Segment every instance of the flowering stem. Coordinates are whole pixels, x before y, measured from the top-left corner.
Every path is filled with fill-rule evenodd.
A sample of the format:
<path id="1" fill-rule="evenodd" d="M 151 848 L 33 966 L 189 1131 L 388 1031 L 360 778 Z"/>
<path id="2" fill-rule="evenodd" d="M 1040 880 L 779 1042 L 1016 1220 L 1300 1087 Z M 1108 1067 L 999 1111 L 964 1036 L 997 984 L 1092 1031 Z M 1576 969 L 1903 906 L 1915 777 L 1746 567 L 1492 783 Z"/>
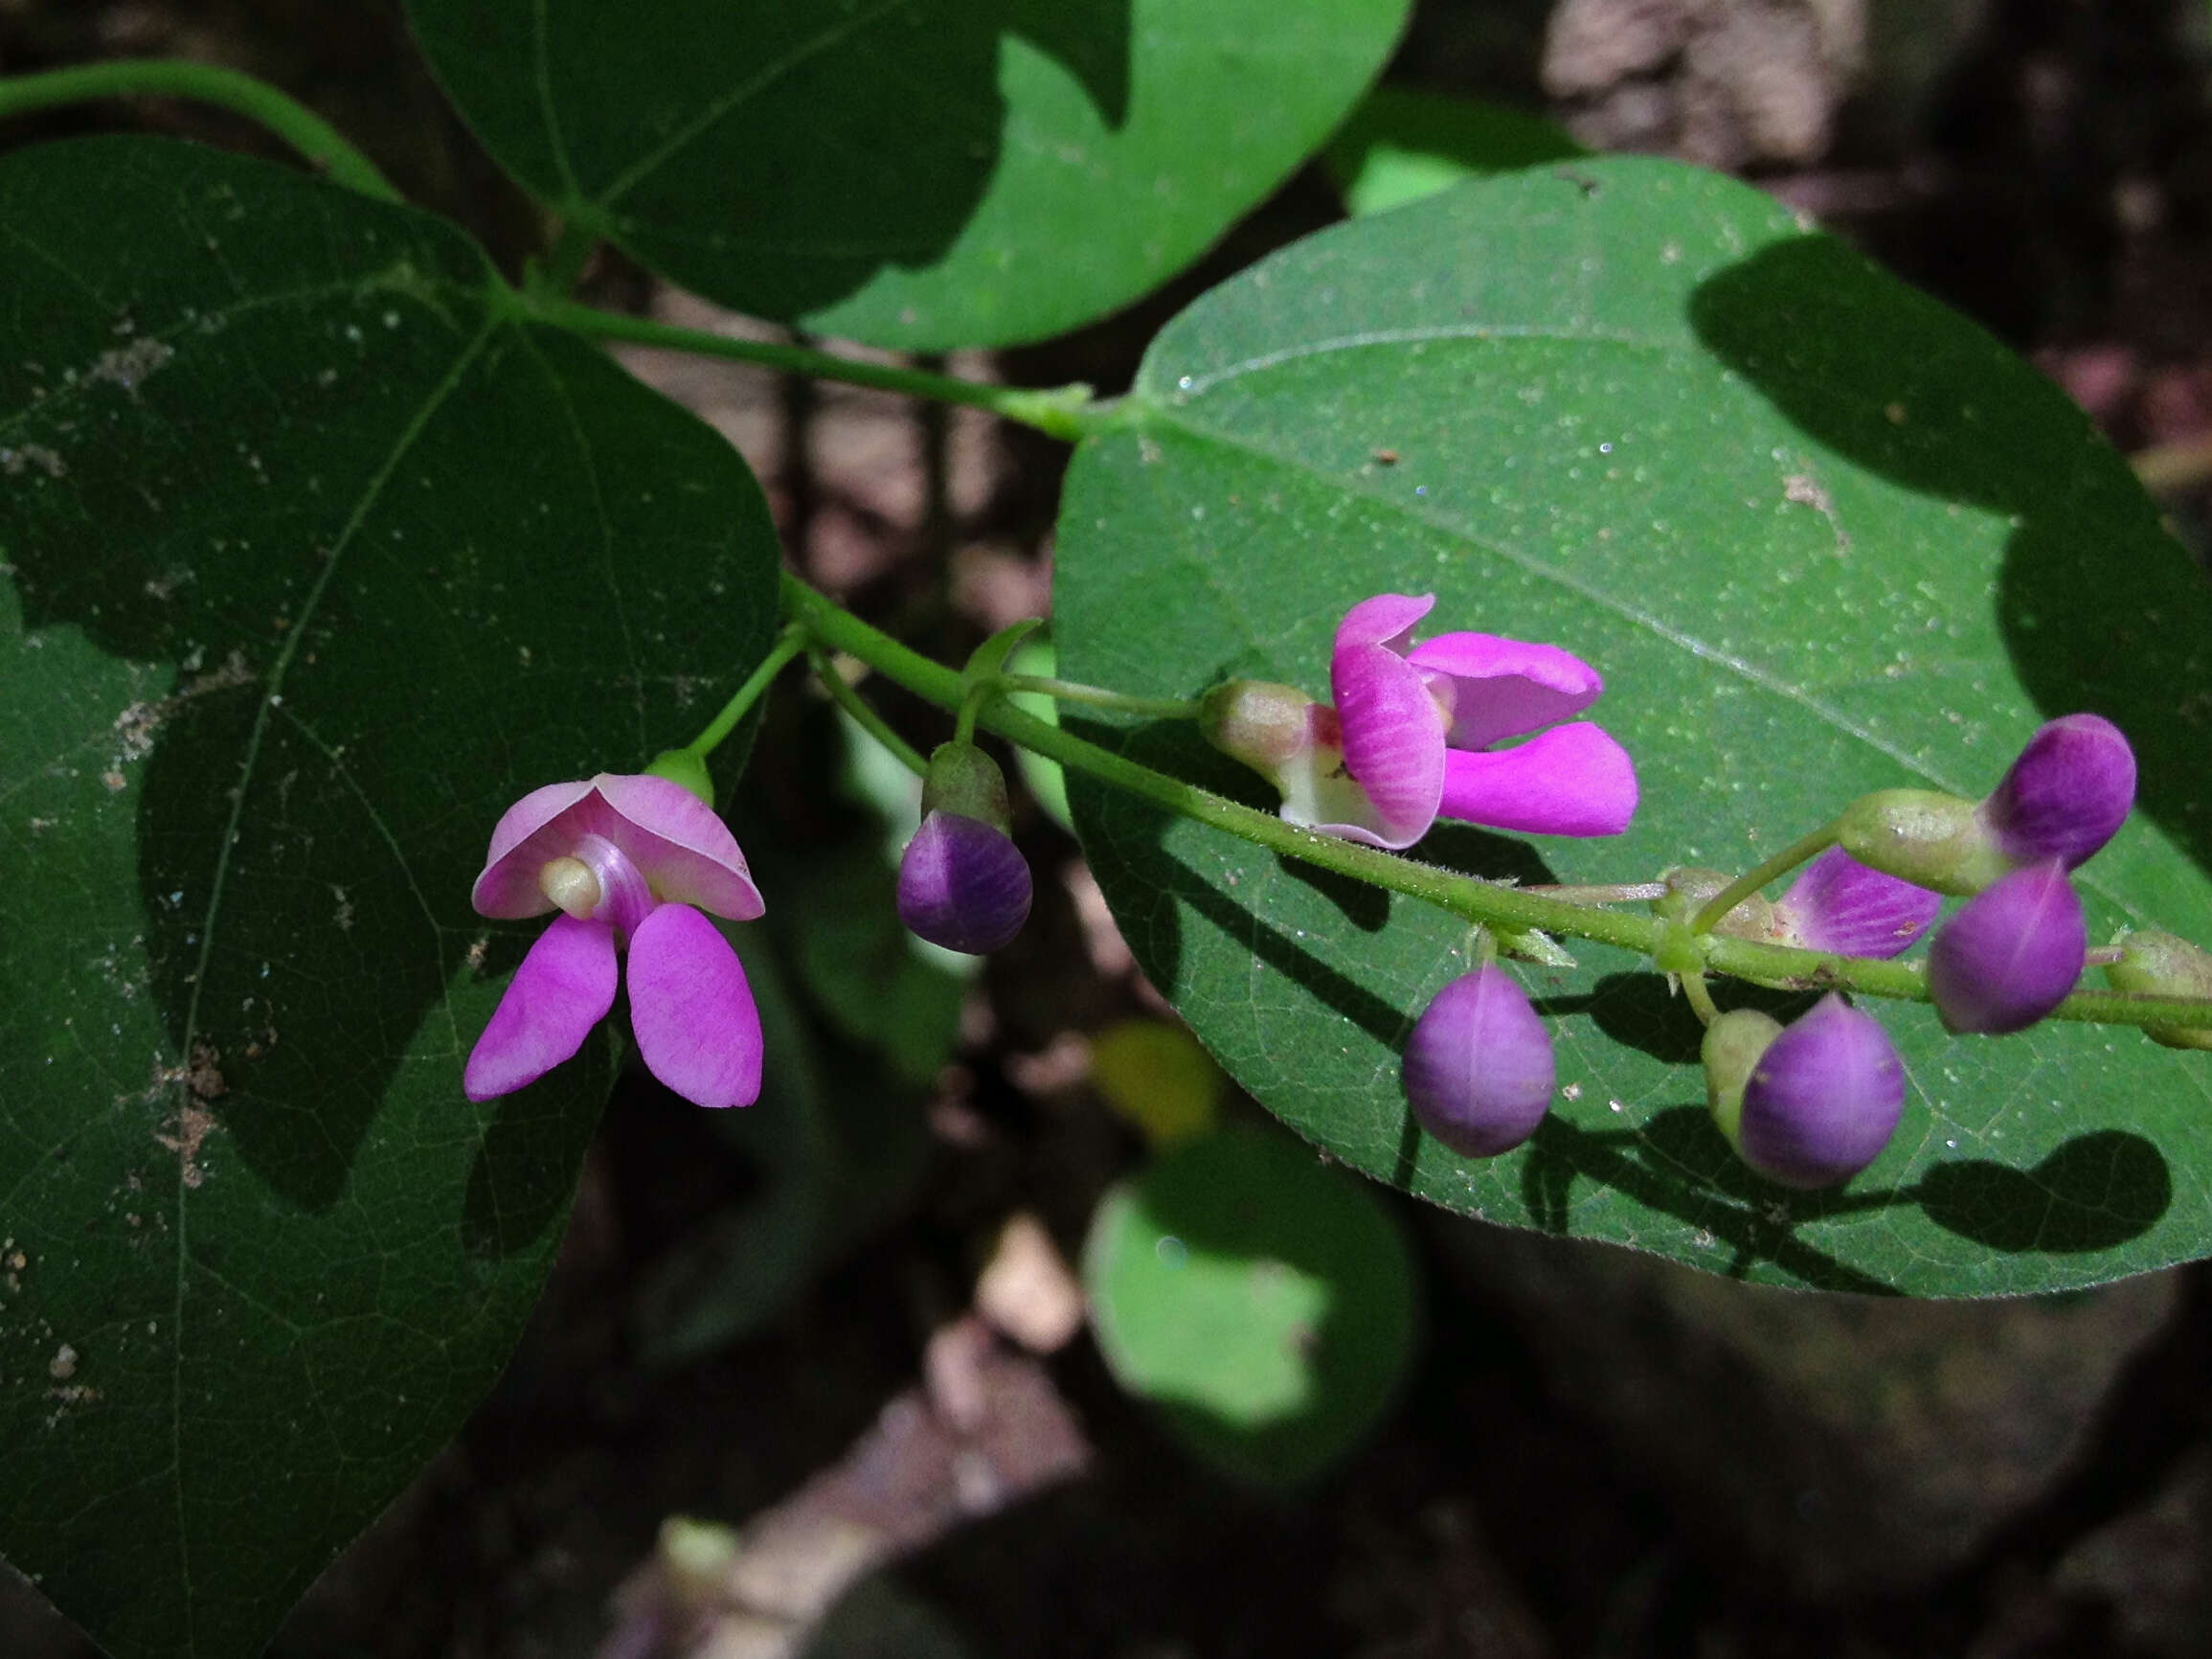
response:
<path id="1" fill-rule="evenodd" d="M 214 65 L 171 59 L 124 58 L 0 80 L 0 117 L 105 98 L 135 96 L 175 97 L 222 106 L 265 127 L 325 171 L 331 180 L 375 199 L 397 203 L 403 196 L 371 161 L 322 118 L 272 85 L 237 71 Z"/>
<path id="2" fill-rule="evenodd" d="M 820 649 L 809 649 L 810 667 L 831 700 L 874 739 L 918 777 L 927 776 L 927 762 L 917 750 L 906 742 L 858 693 Z"/>
<path id="3" fill-rule="evenodd" d="M 1680 976 L 1679 982 L 1686 1000 L 1702 1024 L 1709 1027 L 1720 1015 L 1720 1011 L 1711 995 L 1703 973 L 1693 971 Z"/>
<path id="4" fill-rule="evenodd" d="M 958 711 L 955 742 L 962 744 L 972 743 L 975 725 L 983 708 L 1000 695 L 1004 684 L 1004 667 L 1024 641 L 1042 625 L 1042 618 L 1022 619 L 999 630 L 975 649 L 962 670 L 963 695 Z"/>
<path id="5" fill-rule="evenodd" d="M 1175 719 L 1196 719 L 1202 709 L 1197 699 L 1138 697 L 1105 689 L 1042 676 L 1009 673 L 999 677 L 998 686 L 1002 691 L 1036 693 L 1061 700 L 1130 714 L 1138 716 Z"/>
<path id="6" fill-rule="evenodd" d="M 1735 879 L 1700 909 L 1690 922 L 1692 932 L 1708 933 L 1739 904 L 1771 882 L 1822 852 L 1837 840 L 1833 824 L 1805 836 Z"/>
<path id="7" fill-rule="evenodd" d="M 1666 898 L 1671 889 L 1663 882 L 1614 884 L 1540 884 L 1524 887 L 1524 891 L 1540 894 L 1580 905 L 1596 905 L 1615 903 L 1651 902 Z"/>
<path id="8" fill-rule="evenodd" d="M 702 760 L 726 739 L 785 666 L 808 648 L 811 639 L 807 630 L 795 625 L 786 625 L 767 655 L 718 714 L 712 721 L 686 749 Z"/>
<path id="9" fill-rule="evenodd" d="M 1307 830 L 1148 767 L 1085 740 L 1000 699 L 981 708 L 978 723 L 1010 741 L 1163 807 L 1286 856 L 1437 906 L 1471 921 L 1507 931 L 1540 930 L 1612 944 L 1649 958 L 1668 936 L 1689 933 L 1658 918 L 1589 908 L 1530 890 L 1479 880 L 1392 853 Z M 1831 988 L 1902 1000 L 1930 1001 L 1924 971 L 1917 964 L 1845 957 L 1719 935 L 1695 939 L 1707 969 L 1772 986 Z M 969 690 L 961 674 L 911 649 L 787 574 L 783 578 L 783 612 L 824 645 L 851 655 L 918 696 L 951 712 L 960 710 Z M 2212 1027 L 2212 1000 L 2078 990 L 2051 1017 L 2105 1023 Z"/>
<path id="10" fill-rule="evenodd" d="M 530 312 L 540 320 L 587 336 L 736 360 L 941 402 L 980 408 L 1067 441 L 1073 442 L 1100 426 L 1110 406 L 1095 399 L 1089 385 L 1078 383 L 1052 389 L 1011 388 L 848 358 L 796 345 L 735 338 L 603 310 L 542 291 L 529 296 Z"/>

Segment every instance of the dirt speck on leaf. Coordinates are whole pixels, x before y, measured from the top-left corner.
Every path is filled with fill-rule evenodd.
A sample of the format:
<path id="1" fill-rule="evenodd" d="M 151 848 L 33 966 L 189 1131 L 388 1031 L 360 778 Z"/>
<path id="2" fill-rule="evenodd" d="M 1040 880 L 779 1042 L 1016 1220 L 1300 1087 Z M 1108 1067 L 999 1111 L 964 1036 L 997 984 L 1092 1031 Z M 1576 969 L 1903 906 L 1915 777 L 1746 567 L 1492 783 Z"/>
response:
<path id="1" fill-rule="evenodd" d="M 135 391 L 144 380 L 168 364 L 175 354 L 174 349 L 164 342 L 149 337 L 134 340 L 129 345 L 102 352 L 83 377 L 87 383 L 109 382 L 128 391 Z"/>
<path id="2" fill-rule="evenodd" d="M 65 1343 L 59 1347 L 48 1365 L 49 1375 L 57 1381 L 66 1381 L 75 1375 L 79 1359 L 78 1352 L 70 1345 Z"/>
<path id="3" fill-rule="evenodd" d="M 66 466 L 60 455 L 50 447 L 34 444 L 26 444 L 19 447 L 0 447 L 0 475 L 12 477 L 21 475 L 31 468 L 36 468 L 50 478 L 57 480 L 66 474 Z"/>

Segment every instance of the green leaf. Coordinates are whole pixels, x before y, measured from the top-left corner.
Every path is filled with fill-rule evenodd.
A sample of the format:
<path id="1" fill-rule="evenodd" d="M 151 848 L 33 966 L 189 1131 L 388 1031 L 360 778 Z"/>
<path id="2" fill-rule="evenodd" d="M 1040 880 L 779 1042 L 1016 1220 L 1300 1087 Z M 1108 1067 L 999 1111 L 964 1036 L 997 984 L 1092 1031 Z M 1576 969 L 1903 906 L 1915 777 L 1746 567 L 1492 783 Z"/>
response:
<path id="1" fill-rule="evenodd" d="M 499 812 L 536 784 L 639 765 L 711 716 L 717 695 L 763 655 L 774 623 L 777 549 L 759 489 L 723 441 L 574 339 L 524 324 L 480 251 L 447 225 L 277 168 L 160 141 L 109 138 L 0 159 L 0 831 L 10 869 L 0 914 L 0 1549 L 116 1655 L 253 1655 L 291 1601 L 452 1432 L 497 1374 L 540 1290 L 610 1074 L 604 1038 L 534 1087 L 479 1107 L 463 1098 L 460 1066 L 534 930 L 482 924 L 467 895 Z"/>
<path id="2" fill-rule="evenodd" d="M 1170 1425 L 1202 1456 L 1243 1478 L 1269 1485 L 1303 1482 L 1354 1446 L 1388 1402 L 1411 1356 L 1418 1295 L 1411 1260 L 1400 1232 L 1369 1193 L 1280 1134 L 1228 1131 L 1185 1143 L 1102 1198 L 1086 1243 L 1082 1268 L 1102 1354 L 1122 1387 L 1159 1405 Z"/>
<path id="3" fill-rule="evenodd" d="M 1377 88 L 1331 141 L 1322 158 L 1350 213 L 1363 216 L 1404 204 L 1470 178 L 1585 156 L 1591 153 L 1560 127 L 1543 118 L 1501 105 L 1385 85 Z"/>
<path id="4" fill-rule="evenodd" d="M 1058 538 L 1055 633 L 1069 676 L 1146 695 L 1188 695 L 1230 674 L 1290 680 L 1324 696 L 1332 631 L 1351 603 L 1382 590 L 1438 595 L 1425 632 L 1473 628 L 1564 644 L 1602 669 L 1609 691 L 1591 713 L 1637 758 L 1644 805 L 1619 840 L 1528 842 L 1443 825 L 1416 849 L 1423 860 L 1521 880 L 1638 881 L 1676 862 L 1748 867 L 1872 787 L 1926 784 L 1977 796 L 2043 716 L 2088 707 L 2120 721 L 2143 766 L 2136 819 L 2080 876 L 2094 933 L 2133 921 L 2212 939 L 2212 806 L 2203 761 L 2212 704 L 2212 602 L 2124 465 L 2057 390 L 1985 334 L 1742 185 L 1670 163 L 1615 158 L 1487 180 L 1314 236 L 1208 294 L 1164 330 L 1146 356 L 1121 428 L 1083 444 L 1069 475 Z M 2161 1050 L 2128 1029 L 2047 1025 L 2007 1039 L 1947 1039 L 1925 1006 L 1878 1005 L 1912 1077 L 1904 1125 L 1884 1157 L 1840 1193 L 1787 1193 L 1737 1167 L 1704 1114 L 1695 1020 L 1642 961 L 1570 940 L 1580 969 L 1515 967 L 1555 1031 L 1562 1093 L 1530 1144 L 1491 1163 L 1463 1160 L 1418 1132 L 1399 1093 L 1399 1054 L 1411 1018 L 1473 957 L 1464 924 L 1085 785 L 1074 789 L 1077 822 L 1107 898 L 1141 965 L 1239 1082 L 1305 1135 L 1375 1177 L 1458 1211 L 1774 1282 L 1942 1295 L 2012 1293 L 2086 1284 L 2212 1252 L 2212 1105 L 2207 1056 Z M 1270 808 L 1266 785 L 1175 726 L 1102 729 L 1131 753 Z"/>
<path id="5" fill-rule="evenodd" d="M 1012 343 L 1058 333 L 1141 297 L 1188 264 L 1318 148 L 1379 69 L 1402 28 L 1408 0 L 848 0 L 798 7 L 778 0 L 643 0 L 617 9 L 577 0 L 409 0 L 415 31 L 440 82 L 498 161 L 556 212 L 607 237 L 649 267 L 729 306 L 825 332 L 914 351 Z"/>

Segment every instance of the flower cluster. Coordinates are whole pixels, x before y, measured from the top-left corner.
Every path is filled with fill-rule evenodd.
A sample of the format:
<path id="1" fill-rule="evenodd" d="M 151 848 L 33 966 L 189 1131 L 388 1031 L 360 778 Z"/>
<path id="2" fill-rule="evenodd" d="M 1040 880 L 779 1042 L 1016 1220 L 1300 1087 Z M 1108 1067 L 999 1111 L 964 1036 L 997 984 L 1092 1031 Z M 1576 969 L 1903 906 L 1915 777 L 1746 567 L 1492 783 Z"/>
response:
<path id="1" fill-rule="evenodd" d="M 2123 735 L 2100 716 L 2080 714 L 2050 721 L 2034 735 L 1990 795 L 1979 803 L 1927 791 L 1888 791 L 1855 802 L 1837 821 L 1836 841 L 1806 866 L 1780 900 L 1735 903 L 1714 925 L 1722 933 L 1842 956 L 1888 959 L 1910 947 L 1935 921 L 1947 892 L 1969 899 L 1933 936 L 1926 970 L 1930 996 L 1949 1032 L 1998 1034 L 2020 1031 L 2045 1016 L 2075 989 L 2088 955 L 2084 915 L 2068 875 L 2114 835 L 2132 807 L 2136 767 Z M 1710 1011 L 1703 1051 L 1710 1112 L 1722 1132 L 1748 1166 L 1782 1185 L 1811 1188 L 1845 1181 L 1879 1156 L 1901 1120 L 1905 1069 L 1880 1021 L 1832 991 L 1787 1026 L 1757 1010 Z M 1411 1107 L 1428 1132 L 1468 1156 L 1491 1156 L 1524 1141 L 1542 1122 L 1554 1077 L 1548 1038 L 1522 990 L 1503 970 L 1489 966 L 1448 984 L 1415 1023 L 1405 1052 L 1403 1081 Z M 2130 941 L 2110 971 L 2120 989 L 2212 996 L 2212 956 L 2168 934 L 2142 934 Z M 1732 890 L 1731 878 L 1713 870 L 1668 871 L 1659 914 L 1684 924 Z M 2148 1034 L 2174 1046 L 2212 1047 L 2212 1032 L 2172 1026 Z"/>
<path id="2" fill-rule="evenodd" d="M 1707 1027 L 1702 1051 L 1711 1117 L 1747 1165 L 1779 1184 L 1812 1188 L 1845 1181 L 1877 1158 L 1901 1121 L 1905 1069 L 1880 1021 L 1831 990 L 1787 1025 L 1755 1009 L 1718 1010 L 1704 986 L 1700 934 L 1710 931 L 1837 957 L 1890 959 L 1935 928 L 1925 973 L 1929 996 L 1951 1033 L 2018 1033 L 2047 1015 L 2074 989 L 2088 956 L 2083 909 L 2070 875 L 2115 835 L 2133 807 L 2136 762 L 2122 734 L 2102 716 L 2077 713 L 2044 724 L 1980 802 L 1926 790 L 1885 790 L 1852 803 L 1832 825 L 1740 880 L 1704 868 L 1667 871 L 1653 905 L 1668 924 L 1659 960 L 1680 975 Z M 759 1094 L 761 1027 L 736 952 L 711 918 L 753 920 L 764 907 L 734 836 L 712 810 L 703 766 L 691 750 L 670 752 L 647 775 L 597 777 L 535 789 L 501 818 L 472 898 L 481 914 L 505 920 L 559 913 L 528 952 L 464 1067 L 465 1091 L 479 1101 L 526 1086 L 574 1055 L 613 1006 L 626 968 L 631 1023 L 644 1065 L 674 1091 L 705 1106 L 746 1105 Z M 1412 846 L 1442 817 L 1520 832 L 1595 837 L 1623 831 L 1638 806 L 1637 774 L 1623 746 L 1581 716 L 1604 690 L 1596 670 L 1560 647 L 1466 631 L 1413 640 L 1434 599 L 1384 593 L 1353 605 L 1336 631 L 1325 705 L 1287 686 L 1234 680 L 1192 705 L 1207 738 L 1275 782 L 1286 821 L 1391 851 Z M 1557 1083 L 1548 1031 L 1514 975 L 1489 959 L 1438 990 L 1408 1032 L 1401 1079 L 1422 1128 L 1463 1156 L 1495 1157 L 1538 1131 Z M 1033 881 L 1012 839 L 1004 779 L 969 739 L 976 702 L 924 768 L 921 824 L 900 858 L 896 908 L 913 934 L 956 952 L 985 953 L 1007 944 L 1028 918 Z M 2212 955 L 2168 934 L 2138 933 L 2113 953 L 2112 982 L 2124 990 L 2212 999 Z M 2212 1029 L 2151 1025 L 2148 1035 L 2176 1047 L 2212 1047 Z M 1749 891 L 1817 850 L 1778 900 Z M 1114 693 L 1054 683 L 1057 693 L 1110 700 Z M 1967 901 L 1936 927 L 1946 894 Z"/>

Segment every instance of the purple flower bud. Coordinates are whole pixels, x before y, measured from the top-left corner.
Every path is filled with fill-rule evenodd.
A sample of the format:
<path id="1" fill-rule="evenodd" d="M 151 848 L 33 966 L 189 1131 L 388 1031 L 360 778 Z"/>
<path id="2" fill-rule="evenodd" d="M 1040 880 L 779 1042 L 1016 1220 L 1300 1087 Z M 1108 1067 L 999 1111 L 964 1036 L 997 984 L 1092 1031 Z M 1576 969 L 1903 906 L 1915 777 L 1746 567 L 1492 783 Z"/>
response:
<path id="1" fill-rule="evenodd" d="M 1549 1104 L 1556 1076 L 1549 1035 L 1518 983 L 1505 970 L 1488 965 L 1447 985 L 1418 1018 L 1407 1041 L 1402 1073 L 1405 1093 L 1422 1128 L 1452 1148 L 1470 1158 L 1495 1156 L 1519 1145 L 1534 1132 Z"/>
<path id="2" fill-rule="evenodd" d="M 2006 875 L 1966 904 L 1937 931 L 1929 956 L 1929 986 L 1940 1018 L 1949 1032 L 2003 1034 L 2026 1029 L 2051 1011 L 2075 987 L 2084 966 L 2088 940 L 2082 908 L 2059 858 L 2053 857 Z"/>
<path id="3" fill-rule="evenodd" d="M 1032 880 L 1027 862 L 1004 832 L 976 819 L 944 810 L 932 810 L 903 852 L 898 877 L 897 907 L 901 921 L 919 938 L 953 951 L 978 955 L 1003 947 L 1017 934 L 1027 918 L 1032 900 Z"/>
<path id="4" fill-rule="evenodd" d="M 2136 761 L 2125 738 L 2112 723 L 2094 714 L 2074 714 L 2050 721 L 2037 731 L 1976 814 L 2003 855 L 2017 865 L 2057 857 L 2068 872 L 2085 862 L 2117 832 L 2132 807 L 2136 781 Z"/>
<path id="5" fill-rule="evenodd" d="M 1902 1062 L 1880 1022 L 1832 991 L 1772 1039 L 1758 1058 L 1744 1088 L 1736 1147 L 1748 1165 L 1776 1182 L 1796 1188 L 1815 1188 L 1842 1182 L 1871 1163 L 1888 1142 L 1902 1115 L 1906 1082 Z"/>
<path id="6" fill-rule="evenodd" d="M 1804 871 L 1774 908 L 1776 925 L 1772 936 L 1780 943 L 1840 955 L 1883 959 L 1896 956 L 1915 943 L 1933 921 L 1943 902 L 1939 894 L 1861 864 L 1839 846 L 1822 852 Z"/>

